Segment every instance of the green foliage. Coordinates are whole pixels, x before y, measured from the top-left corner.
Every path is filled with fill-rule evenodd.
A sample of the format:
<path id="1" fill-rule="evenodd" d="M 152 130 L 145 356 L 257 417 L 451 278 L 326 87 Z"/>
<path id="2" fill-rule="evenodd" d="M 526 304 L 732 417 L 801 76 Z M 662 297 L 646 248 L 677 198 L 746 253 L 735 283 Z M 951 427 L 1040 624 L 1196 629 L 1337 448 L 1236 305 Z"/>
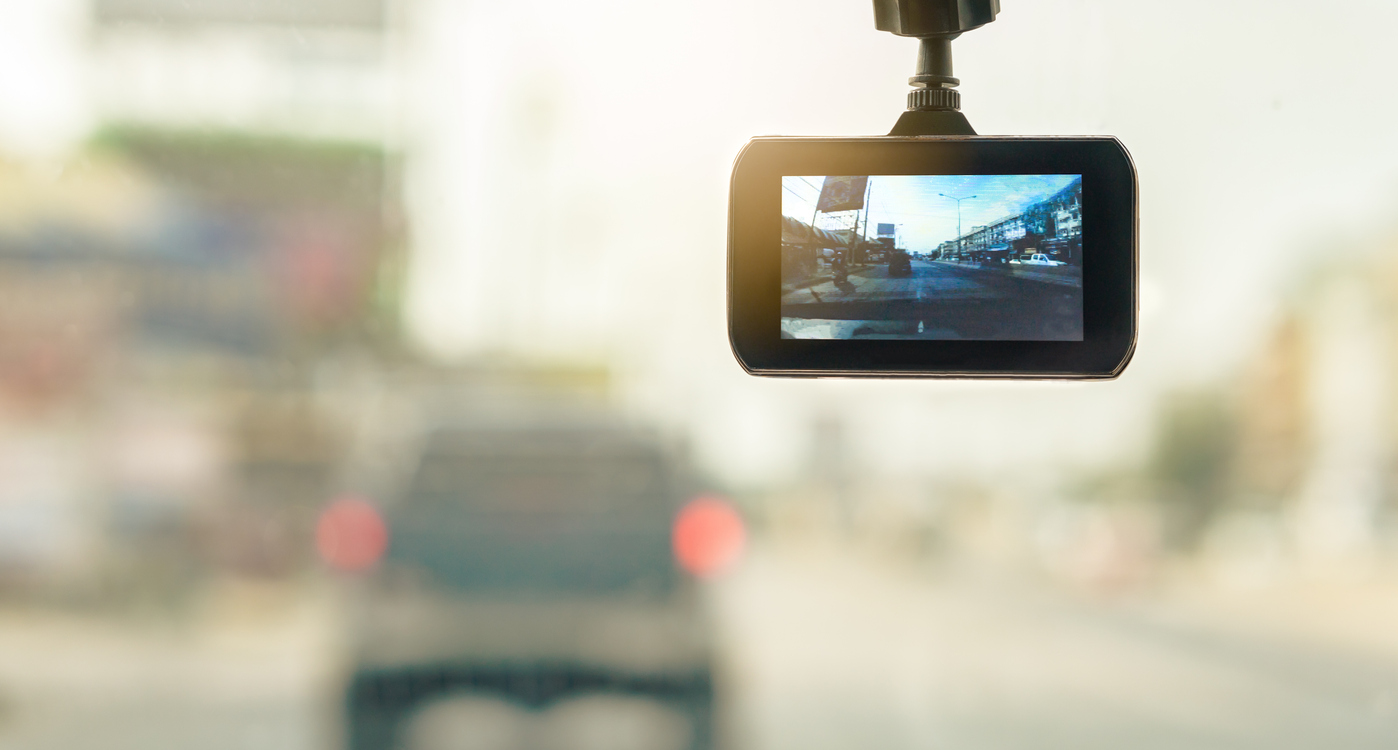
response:
<path id="1" fill-rule="evenodd" d="M 1238 438 L 1236 419 L 1221 393 L 1207 391 L 1179 395 L 1166 400 L 1158 425 L 1154 448 L 1147 467 L 1147 475 L 1155 489 L 1155 497 L 1163 504 L 1167 521 L 1167 543 L 1174 547 L 1191 548 L 1196 544 L 1208 524 L 1228 499 Z"/>
<path id="2" fill-rule="evenodd" d="M 398 159 L 378 145 L 296 138 L 220 130 L 175 130 L 116 124 L 100 130 L 91 141 L 92 149 L 125 155 L 186 194 L 206 202 L 260 207 L 321 206 L 377 213 L 385 207 L 385 200 L 397 197 Z"/>

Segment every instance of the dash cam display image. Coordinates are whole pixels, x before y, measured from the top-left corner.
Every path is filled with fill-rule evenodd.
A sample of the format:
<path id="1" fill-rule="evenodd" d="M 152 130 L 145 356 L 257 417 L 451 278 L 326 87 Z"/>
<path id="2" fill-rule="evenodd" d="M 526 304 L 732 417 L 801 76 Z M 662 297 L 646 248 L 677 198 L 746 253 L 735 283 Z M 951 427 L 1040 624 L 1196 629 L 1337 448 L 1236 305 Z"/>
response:
<path id="1" fill-rule="evenodd" d="M 781 337 L 788 339 L 842 339 L 1056 341 L 1083 341 L 1082 175 L 1068 174 L 782 176 Z"/>

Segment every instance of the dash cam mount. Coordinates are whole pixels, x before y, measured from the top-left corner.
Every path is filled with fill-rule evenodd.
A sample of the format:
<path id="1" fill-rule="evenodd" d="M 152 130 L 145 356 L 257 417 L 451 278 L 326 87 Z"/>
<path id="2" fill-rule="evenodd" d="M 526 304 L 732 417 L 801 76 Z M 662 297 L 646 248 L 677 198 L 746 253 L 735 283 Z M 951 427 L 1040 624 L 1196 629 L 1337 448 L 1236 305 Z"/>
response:
<path id="1" fill-rule="evenodd" d="M 1131 359 L 1136 343 L 1138 212 L 1135 168 L 1123 143 L 1111 136 L 979 136 L 962 112 L 952 65 L 951 41 L 996 20 L 1001 0 L 873 0 L 876 29 L 920 40 L 918 63 L 904 111 L 888 136 L 752 138 L 735 159 L 729 196 L 728 339 L 743 370 L 757 376 L 812 377 L 1109 380 L 1119 376 Z"/>
<path id="2" fill-rule="evenodd" d="M 951 42 L 962 34 L 993 22 L 1000 10 L 999 0 L 874 0 L 876 29 L 920 40 L 917 71 L 908 81 L 914 88 L 908 95 L 907 111 L 899 118 L 890 136 L 975 135 L 975 131 L 960 110 L 960 94 L 956 89 L 960 82 L 953 74 Z"/>

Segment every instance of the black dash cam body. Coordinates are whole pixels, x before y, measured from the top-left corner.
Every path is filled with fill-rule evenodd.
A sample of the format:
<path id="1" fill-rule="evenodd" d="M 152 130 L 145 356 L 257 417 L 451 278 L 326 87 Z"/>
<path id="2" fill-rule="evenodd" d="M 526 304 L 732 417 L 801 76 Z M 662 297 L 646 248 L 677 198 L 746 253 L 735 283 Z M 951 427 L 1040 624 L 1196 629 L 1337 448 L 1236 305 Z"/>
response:
<path id="1" fill-rule="evenodd" d="M 1125 147 L 1113 137 L 977 137 L 959 108 L 958 80 L 951 76 L 950 41 L 963 32 L 992 22 L 999 11 L 999 0 L 874 0 L 878 28 L 921 39 L 918 68 L 905 112 L 889 136 L 854 138 L 754 138 L 737 157 L 730 186 L 728 292 L 730 341 L 736 358 L 749 374 L 792 377 L 977 378 L 1102 380 L 1119 376 L 1133 355 L 1137 329 L 1137 186 L 1135 168 Z"/>
<path id="2" fill-rule="evenodd" d="M 934 138 L 756 138 L 740 154 L 734 169 L 730 197 L 728 301 L 732 350 L 747 372 L 759 375 L 873 377 L 959 377 L 1103 379 L 1117 377 L 1132 356 L 1136 329 L 1136 176 L 1128 153 L 1111 137 L 1037 138 L 971 136 Z"/>

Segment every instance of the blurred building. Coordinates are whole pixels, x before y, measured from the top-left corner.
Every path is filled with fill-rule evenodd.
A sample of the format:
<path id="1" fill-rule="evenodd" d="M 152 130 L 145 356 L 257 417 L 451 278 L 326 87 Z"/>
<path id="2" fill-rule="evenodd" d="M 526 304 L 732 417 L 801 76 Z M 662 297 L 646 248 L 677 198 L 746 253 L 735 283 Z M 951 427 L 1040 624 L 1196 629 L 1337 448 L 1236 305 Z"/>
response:
<path id="1" fill-rule="evenodd" d="M 1392 499 L 1398 486 L 1393 469 L 1398 452 L 1393 406 L 1398 390 L 1398 370 L 1394 369 L 1393 347 L 1398 320 L 1392 301 L 1398 298 L 1398 269 L 1388 257 L 1378 256 L 1352 266 L 1337 265 L 1317 275 L 1300 300 L 1306 347 L 1304 365 L 1304 401 L 1307 451 L 1301 463 L 1302 473 L 1295 501 L 1295 518 L 1298 552 L 1321 561 L 1365 559 L 1377 553 L 1393 517 Z"/>
<path id="2" fill-rule="evenodd" d="M 110 589 L 162 569 L 198 570 L 203 563 L 265 573 L 286 573 L 309 554 L 304 539 L 315 510 L 327 500 L 347 440 L 337 437 L 322 372 L 330 362 L 364 363 L 364 353 L 396 353 L 405 236 L 395 124 L 395 27 L 382 1 L 280 3 L 95 0 L 85 7 L 77 56 L 92 130 L 57 175 L 35 162 L 0 163 L 0 284 L 12 302 L 0 315 L 0 400 L 12 427 L 0 436 L 0 461 L 31 467 L 0 478 L 0 535 L 9 551 L 0 565 L 21 578 L 63 569 L 78 588 Z"/>
<path id="3" fill-rule="evenodd" d="M 1398 339 L 1398 268 L 1387 255 L 1377 254 L 1323 265 L 1297 286 L 1269 333 L 1237 372 L 1219 387 L 1165 401 L 1149 474 L 1162 509 L 1181 533 L 1173 542 L 1200 552 L 1253 559 L 1270 556 L 1307 566 L 1351 568 L 1373 564 L 1393 549 L 1398 490 L 1398 417 L 1398 370 L 1393 348 Z"/>
<path id="4" fill-rule="evenodd" d="M 1082 222 L 1081 217 L 1082 185 L 1080 178 L 1053 195 L 1028 207 L 1020 213 L 984 226 L 977 226 L 965 235 L 938 245 L 938 257 L 959 259 L 1001 256 L 1016 257 L 1037 252 L 1045 253 L 1053 260 L 1077 265 L 1081 265 Z"/>
<path id="5" fill-rule="evenodd" d="M 163 127 L 217 128 L 378 143 L 392 136 L 399 113 L 396 100 L 401 72 L 396 60 L 398 39 L 388 0 L 300 0 L 293 2 L 218 0 L 92 0 L 90 40 L 91 94 L 98 121 L 155 123 Z"/>

